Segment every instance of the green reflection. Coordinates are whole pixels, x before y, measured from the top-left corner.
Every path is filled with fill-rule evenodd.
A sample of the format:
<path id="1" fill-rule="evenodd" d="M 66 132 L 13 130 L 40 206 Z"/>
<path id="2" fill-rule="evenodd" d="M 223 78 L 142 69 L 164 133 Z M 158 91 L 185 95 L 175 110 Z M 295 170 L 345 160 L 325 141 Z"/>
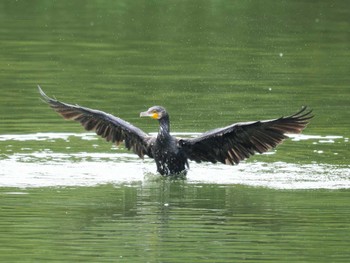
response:
<path id="1" fill-rule="evenodd" d="M 215 261 L 243 260 L 312 261 L 346 260 L 348 256 L 349 230 L 345 227 L 349 224 L 348 203 L 349 191 L 280 191 L 239 186 L 188 184 L 184 181 L 171 181 L 167 179 L 149 181 L 145 184 L 121 185 L 114 187 L 110 185 L 90 188 L 83 187 L 54 189 L 44 188 L 21 190 L 21 194 L 11 189 L 1 189 L 2 215 L 0 221 L 3 230 L 0 239 L 3 244 L 1 258 L 7 262 L 20 258 L 42 260 L 55 260 L 63 257 L 69 261 L 108 261 L 122 258 L 126 260 L 173 261 L 189 259 Z"/>

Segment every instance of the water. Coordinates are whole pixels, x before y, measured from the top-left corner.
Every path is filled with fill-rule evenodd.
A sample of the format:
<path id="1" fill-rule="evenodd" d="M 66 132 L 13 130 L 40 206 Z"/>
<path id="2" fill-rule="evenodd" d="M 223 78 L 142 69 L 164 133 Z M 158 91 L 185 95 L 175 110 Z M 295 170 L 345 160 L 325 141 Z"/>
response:
<path id="1" fill-rule="evenodd" d="M 2 179 L 0 186 L 25 188 L 32 187 L 96 186 L 103 184 L 118 184 L 140 182 L 157 176 L 155 162 L 149 158 L 142 160 L 135 155 L 125 150 L 114 147 L 106 151 L 99 149 L 103 141 L 99 141 L 97 136 L 92 133 L 36 133 L 38 134 L 6 135 L 0 136 L 0 145 L 4 144 L 7 149 L 1 161 L 3 169 L 0 174 Z M 255 162 L 244 162 L 237 166 L 228 166 L 220 164 L 211 164 L 190 162 L 190 171 L 186 179 L 187 183 L 226 184 L 257 186 L 278 189 L 349 189 L 350 183 L 347 165 L 311 162 L 307 163 L 291 163 L 284 161 L 266 162 L 261 160 L 269 160 L 277 151 L 271 151 L 261 156 L 257 156 Z M 310 144 L 335 144 L 344 142 L 344 138 L 340 136 L 324 136 L 290 135 L 292 141 L 297 142 L 306 141 Z M 93 150 L 88 152 L 72 150 L 76 142 L 82 148 Z M 189 137 L 197 136 L 198 134 L 175 133 L 176 136 Z M 314 157 L 324 154 L 322 150 L 311 151 Z M 42 145 L 40 149 L 33 149 L 32 146 L 38 144 Z M 62 153 L 54 148 L 65 149 Z M 21 173 L 21 180 L 16 176 Z M 31 147 L 23 147 L 24 144 Z"/>
<path id="2" fill-rule="evenodd" d="M 347 262 L 350 255 L 349 210 L 350 185 L 349 148 L 349 53 L 348 48 L 349 10 L 347 1 L 289 2 L 261 1 L 244 1 L 236 3 L 229 1 L 73 1 L 38 1 L 29 4 L 25 1 L 2 1 L 0 5 L 1 38 L 0 61 L 1 86 L 0 109 L 0 260 L 4 262 L 37 262 L 58 261 L 111 262 L 115 261 L 138 262 L 257 262 Z M 190 170 L 186 179 L 171 180 L 157 176 L 154 162 L 148 158 L 141 160 L 123 148 L 110 145 L 91 133 L 85 133 L 78 124 L 62 120 L 39 99 L 37 84 L 48 94 L 64 101 L 102 110 L 119 116 L 150 133 L 157 132 L 157 122 L 138 118 L 140 112 L 153 105 L 164 105 L 170 113 L 173 133 L 178 136 L 191 137 L 207 130 L 236 122 L 275 118 L 295 112 L 306 104 L 314 110 L 315 117 L 302 135 L 294 135 L 275 150 L 263 155 L 256 155 L 237 166 L 190 163 Z"/>

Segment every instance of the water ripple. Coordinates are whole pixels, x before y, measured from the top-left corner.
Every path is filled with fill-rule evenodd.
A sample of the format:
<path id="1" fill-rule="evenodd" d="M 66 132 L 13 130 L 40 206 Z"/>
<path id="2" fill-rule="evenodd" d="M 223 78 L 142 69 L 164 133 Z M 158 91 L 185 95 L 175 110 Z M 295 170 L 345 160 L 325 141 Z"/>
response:
<path id="1" fill-rule="evenodd" d="M 0 187 L 47 187 L 70 186 L 93 186 L 103 184 L 120 184 L 136 182 L 145 182 L 159 176 L 155 172 L 156 168 L 152 159 L 148 158 L 141 160 L 135 155 L 130 153 L 108 152 L 110 153 L 88 152 L 59 153 L 48 149 L 34 151 L 28 148 L 27 152 L 11 152 L 0 157 Z M 191 168 L 187 176 L 187 183 L 230 184 L 244 185 L 282 189 L 344 189 L 350 188 L 350 165 L 319 164 L 321 163 L 302 164 L 283 162 L 262 162 L 246 161 L 237 166 L 227 166 L 220 164 L 203 163 L 199 164 L 193 162 L 189 163 Z M 76 134 L 72 133 L 39 133 L 35 134 L 13 135 L 0 135 L 0 141 L 49 141 L 58 139 L 69 140 L 72 136 L 87 140 L 97 139 L 96 135 L 89 133 Z M 319 143 L 333 143 L 344 138 L 340 136 L 322 136 L 298 135 L 291 138 L 295 140 L 315 140 Z M 174 135 L 187 137 L 198 135 L 193 133 L 178 133 Z"/>

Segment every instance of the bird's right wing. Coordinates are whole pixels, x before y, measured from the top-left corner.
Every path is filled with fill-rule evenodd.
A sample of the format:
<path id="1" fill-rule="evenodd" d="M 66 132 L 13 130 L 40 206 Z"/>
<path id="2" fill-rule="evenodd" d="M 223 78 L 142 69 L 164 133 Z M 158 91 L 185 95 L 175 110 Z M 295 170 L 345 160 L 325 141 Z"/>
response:
<path id="1" fill-rule="evenodd" d="M 288 137 L 284 133 L 300 133 L 307 125 L 312 117 L 311 110 L 307 112 L 305 106 L 298 112 L 289 116 L 271 120 L 250 122 L 240 123 L 236 123 L 226 127 L 213 130 L 205 133 L 196 138 L 186 139 L 180 139 L 179 144 L 188 156 L 188 158 L 197 162 L 208 161 L 214 163 L 218 161 L 227 164 L 237 164 L 241 161 L 255 154 L 256 152 L 261 153 L 265 152 L 275 147 Z"/>
<path id="2" fill-rule="evenodd" d="M 152 137 L 151 137 L 140 129 L 121 119 L 105 112 L 91 109 L 77 105 L 72 105 L 58 101 L 58 100 L 48 97 L 38 85 L 40 94 L 45 102 L 65 119 L 73 120 L 79 122 L 87 131 L 95 131 L 96 134 L 107 140 L 117 144 L 117 145 L 124 141 L 126 149 L 134 151 L 141 159 L 146 155 L 153 158 L 150 148 Z"/>

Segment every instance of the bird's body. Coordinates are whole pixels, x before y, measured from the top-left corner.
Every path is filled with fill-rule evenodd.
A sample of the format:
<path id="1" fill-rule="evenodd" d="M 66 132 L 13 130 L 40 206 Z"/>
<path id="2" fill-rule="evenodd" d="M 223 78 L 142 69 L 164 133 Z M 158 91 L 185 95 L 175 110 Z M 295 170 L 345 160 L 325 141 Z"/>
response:
<path id="1" fill-rule="evenodd" d="M 177 174 L 185 173 L 188 166 L 188 162 L 185 154 L 181 147 L 179 147 L 177 139 L 170 135 L 165 136 L 167 137 L 161 138 L 158 136 L 152 149 L 153 156 L 155 160 L 157 166 L 157 170 L 160 174 L 164 175 Z"/>
<path id="2" fill-rule="evenodd" d="M 156 138 L 155 138 L 151 147 L 152 151 L 153 158 L 154 158 L 157 166 L 157 170 L 160 174 L 165 175 L 186 173 L 186 169 L 188 168 L 188 163 L 186 155 L 182 148 L 179 145 L 179 140 L 175 137 L 170 134 L 169 120 L 169 116 L 166 116 L 160 121 L 159 132 Z"/>
<path id="3" fill-rule="evenodd" d="M 124 142 L 127 149 L 131 150 L 141 158 L 146 155 L 155 160 L 157 167 L 157 171 L 162 175 L 169 175 L 186 174 L 188 167 L 188 160 L 192 160 L 198 162 L 208 161 L 214 163 L 219 162 L 232 165 L 238 163 L 256 153 L 261 153 L 265 152 L 281 143 L 284 139 L 288 138 L 284 133 L 299 133 L 305 128 L 309 121 L 313 116 L 310 115 L 311 111 L 305 111 L 306 107 L 295 114 L 289 116 L 271 120 L 239 123 L 232 124 L 226 127 L 215 129 L 202 134 L 195 138 L 176 138 L 170 134 L 170 126 L 169 115 L 163 107 L 159 106 L 155 106 L 140 114 L 140 117 L 150 117 L 159 121 L 159 131 L 156 137 L 151 136 L 129 123 L 119 118 L 101 111 L 91 109 L 75 105 L 70 105 L 48 97 L 39 86 L 39 90 L 44 100 L 57 112 L 66 119 L 70 119 L 80 122 L 86 130 L 93 130 L 100 136 L 111 142 L 118 144 Z"/>

